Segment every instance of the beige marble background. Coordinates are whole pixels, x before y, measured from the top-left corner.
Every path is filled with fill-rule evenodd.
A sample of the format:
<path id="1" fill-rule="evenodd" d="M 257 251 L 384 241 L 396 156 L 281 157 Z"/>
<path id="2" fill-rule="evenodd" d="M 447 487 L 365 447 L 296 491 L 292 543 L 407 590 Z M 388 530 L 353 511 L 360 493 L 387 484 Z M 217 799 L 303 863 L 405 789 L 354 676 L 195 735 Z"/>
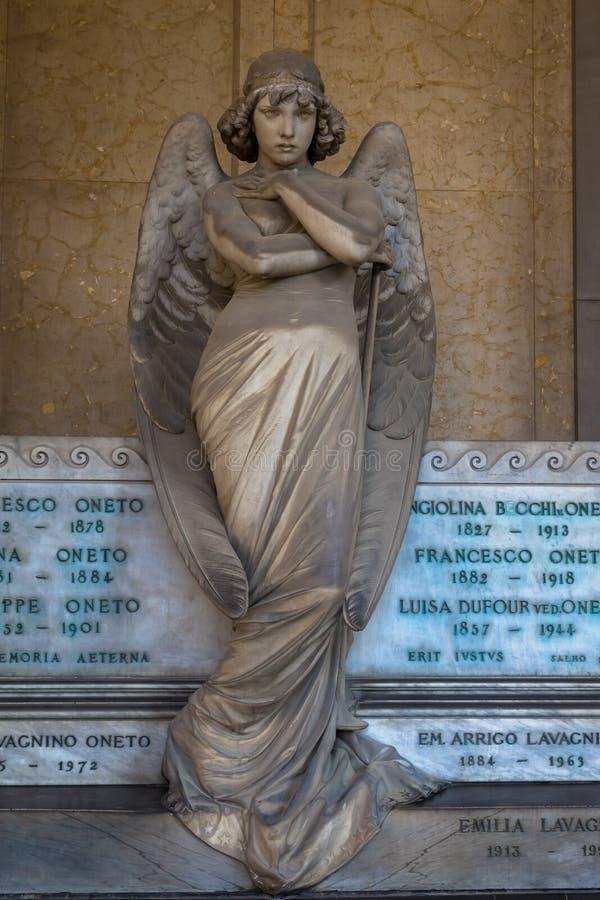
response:
<path id="1" fill-rule="evenodd" d="M 163 134 L 177 114 L 199 110 L 214 123 L 237 90 L 250 60 L 271 46 L 292 46 L 315 55 L 333 100 L 345 113 L 350 125 L 347 146 L 327 166 L 340 173 L 367 129 L 378 120 L 393 119 L 404 127 L 412 153 L 427 253 L 438 312 L 439 350 L 431 436 L 440 439 L 570 439 L 573 435 L 572 270 L 571 258 L 571 0 L 173 0 L 0 0 L 0 140 L 2 266 L 0 280 L 0 431 L 14 433 L 123 435 L 135 431 L 125 314 L 141 205 Z"/>

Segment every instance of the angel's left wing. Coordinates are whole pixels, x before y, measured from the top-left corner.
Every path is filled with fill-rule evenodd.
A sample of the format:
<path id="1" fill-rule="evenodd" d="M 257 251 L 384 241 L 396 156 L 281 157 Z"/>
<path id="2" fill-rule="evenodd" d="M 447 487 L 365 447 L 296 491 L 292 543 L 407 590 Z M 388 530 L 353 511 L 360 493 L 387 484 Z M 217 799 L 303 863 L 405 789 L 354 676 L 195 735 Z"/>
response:
<path id="1" fill-rule="evenodd" d="M 140 226 L 137 255 L 129 304 L 129 334 L 135 382 L 139 400 L 148 417 L 159 429 L 181 434 L 189 417 L 189 390 L 204 346 L 212 329 L 215 317 L 231 296 L 231 291 L 211 275 L 211 250 L 202 219 L 202 199 L 206 190 L 226 177 L 217 160 L 210 126 L 203 117 L 188 113 L 175 121 L 164 139 L 149 186 Z"/>
<path id="2" fill-rule="evenodd" d="M 435 326 L 433 304 L 424 252 L 411 164 L 405 138 L 400 128 L 392 123 L 380 123 L 367 134 L 345 174 L 372 182 L 381 197 L 386 225 L 385 235 L 392 251 L 392 266 L 382 276 L 377 315 L 371 388 L 368 408 L 365 447 L 365 464 L 361 513 L 345 607 L 345 618 L 352 629 L 361 630 L 365 627 L 385 586 L 404 536 L 417 479 L 423 445 L 428 423 L 435 361 Z M 359 272 L 355 293 L 355 307 L 361 341 L 364 345 L 370 268 Z"/>
<path id="3" fill-rule="evenodd" d="M 226 178 L 218 163 L 210 126 L 203 117 L 191 114 L 180 117 L 166 135 L 152 176 L 142 216 L 129 310 L 129 331 L 133 369 L 138 400 L 138 422 L 163 514 L 185 563 L 212 600 L 225 613 L 235 619 L 247 611 L 248 589 L 246 573 L 229 540 L 219 508 L 212 477 L 190 419 L 190 386 L 217 314 L 232 296 L 230 273 L 212 250 L 202 220 L 202 198 L 209 188 Z"/>

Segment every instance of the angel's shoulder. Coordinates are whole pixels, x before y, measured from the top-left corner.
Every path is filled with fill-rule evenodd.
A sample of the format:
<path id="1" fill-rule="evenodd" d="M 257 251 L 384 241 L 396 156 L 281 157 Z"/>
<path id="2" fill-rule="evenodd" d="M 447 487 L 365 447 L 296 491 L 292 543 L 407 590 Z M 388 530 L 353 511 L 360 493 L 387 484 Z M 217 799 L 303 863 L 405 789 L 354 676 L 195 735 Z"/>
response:
<path id="1" fill-rule="evenodd" d="M 365 196 L 377 196 L 376 190 L 373 186 L 367 179 L 347 174 L 340 176 L 335 175 L 319 170 L 315 170 L 318 172 L 319 186 L 332 193 L 336 193 L 342 201 L 358 194 Z"/>
<path id="2" fill-rule="evenodd" d="M 342 179 L 346 184 L 346 201 L 368 202 L 380 207 L 380 196 L 376 188 L 368 179 L 355 176 L 346 176 Z"/>
<path id="3" fill-rule="evenodd" d="M 217 203 L 233 199 L 233 183 L 230 179 L 226 179 L 215 184 L 207 190 L 204 199 L 205 205 L 210 204 Z"/>
<path id="4" fill-rule="evenodd" d="M 237 201 L 233 194 L 233 185 L 231 180 L 227 179 L 216 184 L 210 187 L 206 192 L 203 199 L 203 212 L 218 218 L 230 211 L 233 205 L 237 207 Z"/>

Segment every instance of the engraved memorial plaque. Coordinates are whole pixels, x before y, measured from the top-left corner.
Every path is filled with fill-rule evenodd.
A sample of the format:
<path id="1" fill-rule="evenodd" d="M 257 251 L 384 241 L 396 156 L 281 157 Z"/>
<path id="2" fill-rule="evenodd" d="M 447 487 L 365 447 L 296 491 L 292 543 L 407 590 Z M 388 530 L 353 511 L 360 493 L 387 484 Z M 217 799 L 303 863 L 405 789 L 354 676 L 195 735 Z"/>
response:
<path id="1" fill-rule="evenodd" d="M 0 723 L 0 784 L 7 785 L 48 784 L 153 784 L 161 782 L 161 764 L 169 718 L 129 719 L 104 718 L 32 719 L 25 722 L 8 719 Z"/>
<path id="2" fill-rule="evenodd" d="M 370 644 L 358 638 L 349 656 L 349 670 L 374 735 L 397 746 L 410 760 L 426 757 L 432 771 L 453 781 L 552 780 L 586 781 L 598 778 L 597 751 L 600 740 L 600 718 L 595 685 L 600 666 L 600 548 L 598 526 L 600 511 L 599 457 L 596 445 L 527 445 L 518 450 L 498 443 L 474 447 L 449 443 L 426 452 L 403 547 L 370 627 L 379 635 Z"/>
<path id="3" fill-rule="evenodd" d="M 454 465 L 433 450 L 425 455 L 405 540 L 371 627 L 380 629 L 380 640 L 356 640 L 349 671 L 362 674 L 414 677 L 423 675 L 504 677 L 539 676 L 591 676 L 600 674 L 600 484 L 594 451 L 583 452 L 570 463 L 557 451 L 546 450 L 528 465 L 524 456 L 491 448 L 487 466 L 482 451 L 454 452 Z"/>
<path id="4" fill-rule="evenodd" d="M 421 756 L 426 757 L 432 772 L 453 782 L 466 781 L 490 782 L 507 781 L 570 781 L 585 782 L 600 779 L 600 715 L 582 715 L 580 710 L 567 715 L 557 711 L 552 717 L 547 709 L 543 715 L 515 710 L 511 715 L 501 712 L 474 715 L 456 710 L 453 714 L 447 710 L 441 715 L 412 715 L 369 718 L 370 730 L 379 740 L 395 745 L 403 756 L 416 760 Z"/>
<path id="5" fill-rule="evenodd" d="M 447 445 L 431 446 L 425 456 L 404 545 L 368 631 L 355 635 L 348 662 L 349 685 L 374 737 L 390 743 L 415 763 L 426 755 L 430 771 L 453 781 L 590 780 L 599 777 L 600 716 L 594 686 L 600 667 L 600 545 L 597 526 L 600 521 L 599 455 L 595 445 Z M 230 623 L 204 596 L 185 567 L 168 533 L 137 441 L 18 438 L 3 443 L 0 459 L 0 694 L 4 718 L 0 734 L 0 784 L 62 784 L 157 783 L 167 722 L 191 690 L 211 672 L 230 633 Z"/>
<path id="6" fill-rule="evenodd" d="M 357 864 L 353 862 L 328 878 L 321 886 L 323 890 L 450 891 L 527 891 L 519 896 L 530 896 L 530 891 L 547 889 L 572 891 L 574 884 L 583 889 L 598 888 L 600 811 L 597 805 L 573 802 L 548 806 L 531 803 L 531 793 L 527 805 L 513 802 L 501 807 L 415 809 L 396 814 L 389 829 L 385 849 L 373 843 Z"/>
<path id="7" fill-rule="evenodd" d="M 218 659 L 229 628 L 227 620 L 207 604 L 182 563 L 163 522 L 154 491 L 145 466 L 134 448 L 117 448 L 104 455 L 84 446 L 61 455 L 42 450 L 30 461 L 28 478 L 3 479 L 0 498 L 0 635 L 0 677 L 73 679 L 205 677 Z M 63 477 L 52 477 L 52 462 Z"/>

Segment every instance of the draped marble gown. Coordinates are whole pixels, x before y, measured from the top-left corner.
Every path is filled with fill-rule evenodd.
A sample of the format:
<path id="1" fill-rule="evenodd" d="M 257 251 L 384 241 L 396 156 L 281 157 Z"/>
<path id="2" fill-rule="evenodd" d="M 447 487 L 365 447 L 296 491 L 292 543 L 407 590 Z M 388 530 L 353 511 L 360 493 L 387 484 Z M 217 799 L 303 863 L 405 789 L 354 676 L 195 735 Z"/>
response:
<path id="1" fill-rule="evenodd" d="M 227 531 L 248 575 L 250 603 L 248 613 L 234 624 L 232 638 L 216 671 L 193 696 L 171 725 L 163 770 L 170 783 L 167 805 L 200 839 L 245 863 L 258 889 L 274 893 L 314 884 L 345 863 L 377 832 L 390 809 L 438 791 L 440 783 L 415 769 L 395 751 L 360 734 L 364 724 L 349 713 L 344 702 L 344 666 L 349 640 L 342 612 L 357 527 L 361 490 L 361 455 L 364 418 L 357 330 L 353 306 L 354 271 L 339 264 L 315 273 L 266 281 L 242 275 L 230 303 L 220 315 L 206 347 L 192 389 L 192 408 L 199 437 L 205 442 Z"/>

